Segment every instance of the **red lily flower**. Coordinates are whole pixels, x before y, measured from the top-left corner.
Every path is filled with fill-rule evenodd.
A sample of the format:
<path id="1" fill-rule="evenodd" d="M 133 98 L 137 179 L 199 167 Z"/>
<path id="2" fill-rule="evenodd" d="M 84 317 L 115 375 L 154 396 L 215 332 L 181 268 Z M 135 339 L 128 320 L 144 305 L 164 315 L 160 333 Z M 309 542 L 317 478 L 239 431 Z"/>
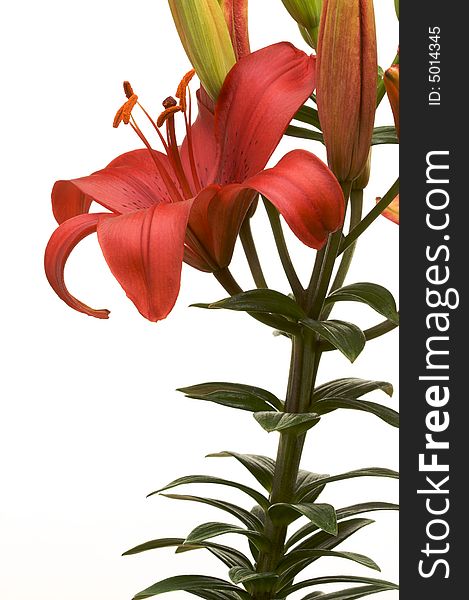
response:
<path id="1" fill-rule="evenodd" d="M 201 101 L 203 95 L 199 93 L 199 115 L 191 126 L 191 106 L 186 94 L 191 73 L 183 79 L 178 89 L 179 104 L 171 97 L 164 102 L 165 109 L 155 125 L 146 111 L 164 145 L 166 154 L 153 150 L 131 114 L 138 100 L 129 84 L 125 84 L 127 101 L 117 114 L 115 124 L 130 123 L 147 148 L 130 152 L 118 157 L 102 170 L 83 178 L 56 182 L 52 194 L 53 212 L 60 225 L 50 239 L 45 256 L 45 267 L 48 280 L 61 299 L 77 310 L 99 318 L 107 318 L 109 311 L 92 309 L 73 297 L 66 288 L 63 273 L 66 260 L 77 243 L 90 233 L 97 231 L 99 243 L 111 271 L 143 316 L 152 321 L 163 319 L 172 309 L 178 294 L 183 260 L 199 270 L 214 272 L 227 266 L 230 262 L 241 225 L 260 192 L 276 206 L 299 239 L 312 248 L 321 248 L 329 233 L 335 231 L 343 221 L 344 203 L 341 190 L 334 176 L 320 160 L 308 152 L 298 150 L 289 153 L 272 169 L 263 170 L 295 113 L 315 87 L 315 60 L 287 43 L 280 43 L 247 55 L 234 66 L 227 77 L 215 107 L 214 116 Z M 181 148 L 177 144 L 174 122 L 176 113 L 181 113 L 185 121 L 187 134 Z M 111 212 L 87 214 L 93 200 Z M 166 122 L 167 140 L 158 130 Z"/>

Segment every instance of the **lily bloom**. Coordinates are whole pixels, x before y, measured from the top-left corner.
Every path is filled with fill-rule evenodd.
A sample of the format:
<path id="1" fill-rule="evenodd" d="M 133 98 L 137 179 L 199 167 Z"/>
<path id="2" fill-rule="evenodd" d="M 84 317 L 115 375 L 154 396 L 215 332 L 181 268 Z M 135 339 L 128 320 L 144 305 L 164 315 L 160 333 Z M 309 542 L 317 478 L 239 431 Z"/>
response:
<path id="1" fill-rule="evenodd" d="M 315 60 L 287 43 L 280 43 L 254 52 L 237 62 L 226 79 L 212 115 L 199 98 L 199 115 L 191 125 L 191 104 L 187 88 L 192 72 L 183 79 L 176 94 L 179 104 L 172 98 L 165 99 L 163 112 L 155 123 L 144 110 L 160 136 L 165 152 L 153 150 L 131 113 L 138 100 L 129 83 L 125 84 L 127 101 L 118 112 L 114 124 L 129 123 L 147 147 L 121 155 L 99 172 L 78 179 L 56 182 L 52 194 L 53 212 L 60 225 L 52 236 L 46 249 L 45 266 L 49 282 L 61 299 L 74 309 L 99 318 L 107 318 L 108 311 L 91 309 L 69 293 L 64 282 L 64 267 L 69 254 L 78 242 L 90 233 L 97 231 L 99 244 L 111 271 L 142 315 L 153 322 L 165 318 L 173 307 L 179 293 L 182 260 L 199 270 L 213 272 L 226 268 L 230 262 L 240 227 L 260 193 L 267 197 L 283 216 L 297 237 L 308 246 L 317 249 L 323 246 L 329 234 L 341 226 L 344 216 L 344 200 L 340 186 L 330 170 L 315 155 L 299 150 L 289 152 L 274 168 L 263 170 L 291 119 L 315 87 Z M 183 117 L 186 128 L 186 138 L 180 147 L 176 144 L 175 117 Z M 93 200 L 110 212 L 87 214 Z M 166 124 L 166 139 L 159 131 Z"/>

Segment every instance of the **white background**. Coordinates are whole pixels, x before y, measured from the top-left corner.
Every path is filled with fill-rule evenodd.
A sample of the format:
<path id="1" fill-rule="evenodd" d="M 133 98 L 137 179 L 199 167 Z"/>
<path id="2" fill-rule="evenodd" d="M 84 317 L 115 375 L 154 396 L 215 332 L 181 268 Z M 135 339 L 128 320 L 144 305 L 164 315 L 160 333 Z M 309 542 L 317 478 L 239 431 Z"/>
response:
<path id="1" fill-rule="evenodd" d="M 164 0 L 112 0 L 69 2 L 46 0 L 9 3 L 3 10 L 0 37 L 2 62 L 1 133 L 2 212 L 1 217 L 1 392 L 0 599 L 11 600 L 128 600 L 136 592 L 171 574 L 199 572 L 225 577 L 224 569 L 204 550 L 176 557 L 169 549 L 121 559 L 121 551 L 154 537 L 185 536 L 197 523 L 230 518 L 209 508 L 155 497 L 144 499 L 147 493 L 184 474 L 209 473 L 253 483 L 249 474 L 229 459 L 203 459 L 205 454 L 226 449 L 275 456 L 277 435 L 264 433 L 249 414 L 183 398 L 174 388 L 210 380 L 238 381 L 261 386 L 284 395 L 290 344 L 243 315 L 186 308 L 191 302 L 220 300 L 225 295 L 211 276 L 184 268 L 181 295 L 170 318 L 156 325 L 143 320 L 108 271 L 95 238 L 84 241 L 70 259 L 66 275 L 71 291 L 91 306 L 111 308 L 109 321 L 96 320 L 70 310 L 51 291 L 42 272 L 43 249 L 55 226 L 50 209 L 50 189 L 55 179 L 82 176 L 102 167 L 115 156 L 139 145 L 129 128 L 112 129 L 113 114 L 123 100 L 121 81 L 129 78 L 145 107 L 158 114 L 161 100 L 173 92 L 188 67 Z M 327 417 L 309 434 L 302 467 L 318 472 L 335 473 L 366 466 L 397 467 L 397 432 L 372 416 L 344 411 Z M 382 218 L 362 239 L 348 282 L 368 280 L 382 283 L 397 294 L 397 226 Z M 397 336 L 396 332 L 370 343 L 353 366 L 335 352 L 324 359 L 319 381 L 348 375 L 397 381 Z M 397 514 L 374 513 L 377 522 L 347 541 L 342 548 L 371 555 L 382 567 L 384 578 L 397 580 Z M 286 39 L 308 50 L 279 0 L 250 0 L 252 49 Z M 394 480 L 361 479 L 331 484 L 321 498 L 338 507 L 369 500 L 396 501 L 398 488 Z M 397 173 L 397 147 L 378 147 L 374 154 L 374 175 L 366 193 L 366 210 L 389 188 Z M 392 0 L 378 0 L 379 60 L 384 68 L 390 64 L 397 46 L 397 27 Z M 253 225 L 271 285 L 288 294 L 261 209 Z M 346 561 L 321 559 L 306 574 L 373 573 Z M 367 308 L 343 304 L 335 314 L 367 327 L 381 319 Z M 314 256 L 290 235 L 293 253 L 304 279 L 309 275 Z M 246 289 L 252 285 L 239 250 L 232 269 Z M 320 146 L 286 138 L 274 158 L 294 147 L 306 147 L 323 155 Z M 244 502 L 243 496 L 206 486 L 194 491 Z M 386 100 L 378 116 L 378 125 L 393 122 Z M 374 399 L 396 407 L 397 399 L 378 394 Z M 398 598 L 393 591 L 381 597 Z"/>

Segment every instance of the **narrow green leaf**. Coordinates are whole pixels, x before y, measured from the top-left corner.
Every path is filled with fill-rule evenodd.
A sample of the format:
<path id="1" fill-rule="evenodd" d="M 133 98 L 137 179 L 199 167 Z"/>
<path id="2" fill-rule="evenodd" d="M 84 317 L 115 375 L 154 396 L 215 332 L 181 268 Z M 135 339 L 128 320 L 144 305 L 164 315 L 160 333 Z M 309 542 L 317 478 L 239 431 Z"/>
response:
<path id="1" fill-rule="evenodd" d="M 318 129 L 321 130 L 318 111 L 310 106 L 303 105 L 297 112 L 293 118 L 295 120 L 309 124 Z"/>
<path id="2" fill-rule="evenodd" d="M 177 554 L 200 549 L 206 549 L 213 555 L 226 565 L 229 568 L 236 566 L 252 569 L 253 566 L 250 560 L 242 553 L 238 550 L 228 546 L 208 541 L 204 541 L 196 544 L 190 544 L 180 545 L 176 550 Z"/>
<path id="3" fill-rule="evenodd" d="M 390 469 L 384 468 L 370 467 L 347 472 L 333 476 L 329 476 L 315 481 L 303 487 L 298 495 L 297 501 L 305 502 L 310 492 L 314 492 L 315 489 L 328 483 L 360 477 L 381 477 L 398 479 L 399 475 L 397 472 Z"/>
<path id="4" fill-rule="evenodd" d="M 356 600 L 363 597 L 381 592 L 399 589 L 397 585 L 391 584 L 387 585 L 381 584 L 374 584 L 374 585 L 355 587 L 326 594 L 321 596 L 321 600 Z M 308 600 L 313 598 L 316 596 L 308 595 L 301 600 Z"/>
<path id="5" fill-rule="evenodd" d="M 379 566 L 370 558 L 364 555 L 358 553 L 342 551 L 338 551 L 319 549 L 309 549 L 305 550 L 294 550 L 286 555 L 284 559 L 279 566 L 279 571 L 282 572 L 288 568 L 304 560 L 308 560 L 308 564 L 322 557 L 332 557 L 346 559 L 371 569 L 378 571 L 380 571 Z"/>
<path id="6" fill-rule="evenodd" d="M 245 591 L 229 582 L 213 577 L 198 575 L 180 575 L 160 581 L 140 592 L 134 596 L 134 600 L 140 600 L 164 593 L 175 591 L 185 591 L 199 595 L 206 591 L 229 591 L 237 593 L 241 599 L 249 600 L 250 596 Z"/>
<path id="7" fill-rule="evenodd" d="M 149 541 L 139 545 L 125 552 L 124 552 L 122 556 L 126 556 L 140 553 L 149 550 L 169 547 L 180 546 L 184 542 L 184 538 L 162 538 Z"/>
<path id="8" fill-rule="evenodd" d="M 276 396 L 265 390 L 257 387 L 235 383 L 219 382 L 208 382 L 178 389 L 189 398 L 208 401 L 234 408 L 255 412 L 264 411 L 283 410 L 283 403 Z"/>
<path id="9" fill-rule="evenodd" d="M 303 413 L 299 414 L 295 413 L 265 412 L 254 413 L 254 417 L 264 430 L 268 432 L 282 432 L 287 431 L 296 435 L 300 435 L 311 428 L 319 422 L 319 416 L 315 413 Z"/>
<path id="10" fill-rule="evenodd" d="M 321 415 L 323 415 L 338 409 L 346 409 L 357 410 L 370 413 L 378 417 L 385 422 L 394 427 L 399 427 L 399 413 L 390 408 L 383 405 L 358 399 L 350 398 L 331 398 L 329 399 L 320 401 L 314 404 L 315 410 Z"/>
<path id="11" fill-rule="evenodd" d="M 147 497 L 160 493 L 181 485 L 192 484 L 215 484 L 235 488 L 243 492 L 255 500 L 257 504 L 263 507 L 267 510 L 269 503 L 268 499 L 260 493 L 253 489 L 242 484 L 221 478 L 203 475 L 191 475 L 176 479 L 164 487 L 149 494 Z"/>
<path id="12" fill-rule="evenodd" d="M 278 503 L 272 505 L 269 509 L 269 515 L 274 523 L 289 524 L 295 520 L 299 516 L 305 516 L 315 525 L 321 529 L 332 535 L 336 535 L 338 531 L 337 519 L 336 512 L 333 506 L 329 504 L 319 504 L 310 503 L 298 504 Z"/>
<path id="13" fill-rule="evenodd" d="M 278 579 L 278 573 L 259 573 L 251 569 L 244 569 L 241 567 L 233 567 L 229 573 L 231 581 L 236 584 L 241 583 L 244 585 L 247 583 L 254 583 L 261 582 L 270 584 Z"/>
<path id="14" fill-rule="evenodd" d="M 300 127 L 292 125 L 289 125 L 284 134 L 289 136 L 303 139 L 307 139 L 324 143 L 324 139 L 323 134 L 319 132 L 308 128 Z"/>
<path id="15" fill-rule="evenodd" d="M 382 381 L 375 381 L 356 378 L 342 378 L 325 383 L 319 386 L 314 390 L 313 397 L 313 401 L 335 397 L 358 398 L 368 393 L 376 390 L 380 390 L 384 392 L 389 396 L 393 396 L 393 387 L 390 383 Z"/>
<path id="16" fill-rule="evenodd" d="M 396 130 L 394 126 L 383 126 L 374 128 L 371 145 L 394 144 L 399 144 L 399 139 Z"/>
<path id="17" fill-rule="evenodd" d="M 332 576 L 318 577 L 306 580 L 289 587 L 278 591 L 280 593 L 285 594 L 285 597 L 308 587 L 319 585 L 325 585 L 335 583 L 352 583 L 375 584 L 387 586 L 391 589 L 396 589 L 396 585 L 391 582 L 379 579 L 349 575 L 345 575 L 341 576 Z"/>
<path id="18" fill-rule="evenodd" d="M 338 523 L 338 533 L 334 536 L 321 530 L 307 538 L 299 545 L 294 550 L 290 551 L 280 563 L 277 570 L 282 573 L 281 582 L 282 585 L 290 585 L 293 579 L 305 568 L 320 558 L 321 556 L 314 553 L 308 553 L 304 551 L 328 550 L 332 550 L 361 529 L 375 522 L 370 519 L 357 518 Z"/>
<path id="19" fill-rule="evenodd" d="M 269 313 L 286 317 L 296 321 L 306 316 L 302 309 L 293 299 L 274 290 L 264 289 L 257 289 L 241 293 L 214 303 L 193 305 L 201 308 L 216 309 L 224 309 L 257 313 Z"/>
<path id="20" fill-rule="evenodd" d="M 257 480 L 269 493 L 272 488 L 272 484 L 275 467 L 275 461 L 271 458 L 259 455 L 245 454 L 241 454 L 229 451 L 224 451 L 207 455 L 207 457 L 222 458 L 234 458 L 240 462 Z M 263 505 L 259 502 L 258 504 Z"/>
<path id="21" fill-rule="evenodd" d="M 399 324 L 399 316 L 393 295 L 384 287 L 377 284 L 365 282 L 358 283 L 349 285 L 336 290 L 325 299 L 325 303 L 329 304 L 342 301 L 352 301 L 366 304 L 395 324 Z"/>
<path id="22" fill-rule="evenodd" d="M 245 536 L 254 543 L 259 550 L 268 550 L 270 546 L 268 539 L 264 535 L 257 531 L 244 529 L 238 526 L 226 523 L 214 522 L 209 522 L 198 526 L 189 533 L 184 543 L 190 545 L 199 543 L 218 536 L 229 534 L 236 534 Z"/>
<path id="23" fill-rule="evenodd" d="M 365 336 L 362 330 L 354 324 L 338 320 L 318 321 L 311 319 L 302 319 L 301 323 L 309 329 L 313 331 L 329 342 L 342 353 L 353 363 L 365 346 L 366 340 Z"/>
<path id="24" fill-rule="evenodd" d="M 228 513 L 240 520 L 246 527 L 259 531 L 263 531 L 263 524 L 251 513 L 243 508 L 228 502 L 216 499 L 190 495 L 168 494 L 161 494 L 164 496 L 171 499 L 190 501 L 204 504 L 215 507 Z"/>
<path id="25" fill-rule="evenodd" d="M 368 512 L 387 510 L 399 510 L 399 505 L 391 503 L 381 502 L 368 502 L 337 509 L 336 513 L 338 522 L 344 519 Z M 285 544 L 286 551 L 307 536 L 319 530 L 317 526 L 311 523 L 308 523 L 292 534 Z"/>

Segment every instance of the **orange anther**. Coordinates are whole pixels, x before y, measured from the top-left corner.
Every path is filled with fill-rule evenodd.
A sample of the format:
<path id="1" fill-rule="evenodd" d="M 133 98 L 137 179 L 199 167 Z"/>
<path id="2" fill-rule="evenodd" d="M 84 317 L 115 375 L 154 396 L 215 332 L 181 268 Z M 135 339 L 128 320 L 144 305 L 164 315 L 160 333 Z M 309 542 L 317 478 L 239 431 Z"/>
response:
<path id="1" fill-rule="evenodd" d="M 178 86 L 176 93 L 176 97 L 179 99 L 180 103 L 179 102 L 181 109 L 184 113 L 186 110 L 187 104 L 186 100 L 187 88 L 191 80 L 195 74 L 195 70 L 192 69 L 185 74 Z"/>
<path id="2" fill-rule="evenodd" d="M 122 121 L 124 124 L 128 124 L 130 121 L 132 111 L 134 107 L 138 100 L 138 95 L 133 94 L 121 107 L 117 112 L 114 118 L 113 127 L 117 128 Z"/>
<path id="3" fill-rule="evenodd" d="M 160 127 L 164 124 L 168 117 L 169 117 L 182 110 L 180 106 L 171 106 L 167 108 L 159 115 L 159 116 L 157 120 L 157 126 Z"/>
<path id="4" fill-rule="evenodd" d="M 127 81 L 124 81 L 123 84 L 124 92 L 128 100 L 129 99 L 134 95 L 134 93 L 131 84 Z"/>

